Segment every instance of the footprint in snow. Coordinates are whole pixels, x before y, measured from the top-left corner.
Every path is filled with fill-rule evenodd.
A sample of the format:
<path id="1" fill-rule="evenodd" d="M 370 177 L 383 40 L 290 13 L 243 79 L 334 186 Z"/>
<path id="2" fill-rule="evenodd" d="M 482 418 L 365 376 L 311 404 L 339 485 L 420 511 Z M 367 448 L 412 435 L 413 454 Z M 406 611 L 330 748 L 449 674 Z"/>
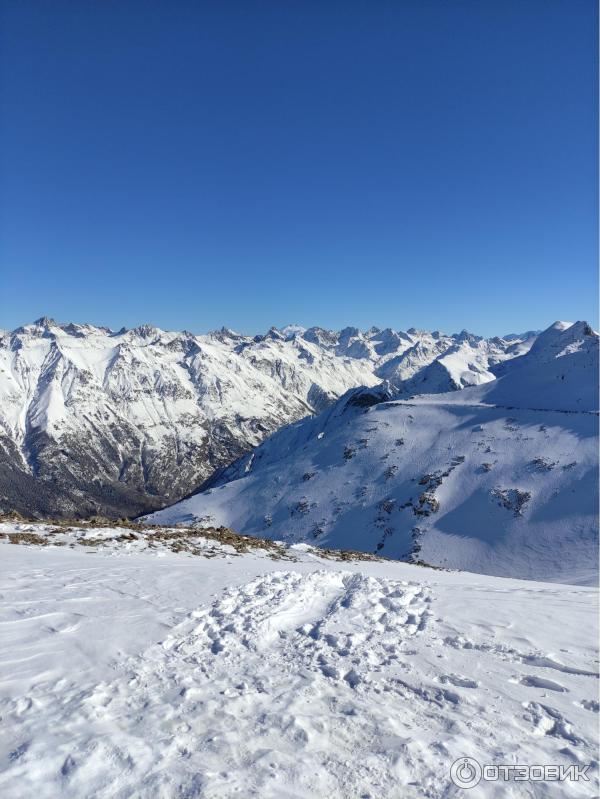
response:
<path id="1" fill-rule="evenodd" d="M 584 699 L 579 702 L 574 702 L 575 705 L 591 712 L 599 713 L 600 708 L 600 702 L 593 700 L 586 700 Z"/>
<path id="2" fill-rule="evenodd" d="M 447 675 L 441 675 L 437 680 L 443 684 L 450 684 L 456 687 L 458 687 L 474 689 L 479 687 L 480 683 L 474 680 L 454 674 Z"/>
<path id="3" fill-rule="evenodd" d="M 533 725 L 536 733 L 563 739 L 576 746 L 587 743 L 573 732 L 572 725 L 557 709 L 535 702 L 528 703 L 523 703 L 526 710 L 524 717 L 526 721 L 530 721 Z"/>
<path id="4" fill-rule="evenodd" d="M 568 689 L 556 681 L 534 675 L 526 675 L 518 679 L 513 679 L 510 681 L 529 687 L 538 688 L 546 690 L 550 690 L 560 692 L 568 692 Z"/>

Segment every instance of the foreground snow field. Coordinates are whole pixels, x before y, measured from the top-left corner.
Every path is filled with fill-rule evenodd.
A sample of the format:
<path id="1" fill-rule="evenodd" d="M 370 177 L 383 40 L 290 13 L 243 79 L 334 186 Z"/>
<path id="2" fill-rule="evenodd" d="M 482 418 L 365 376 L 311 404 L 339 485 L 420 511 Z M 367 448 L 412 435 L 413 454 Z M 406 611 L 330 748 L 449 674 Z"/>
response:
<path id="1" fill-rule="evenodd" d="M 0 645 L 0 794 L 4 799 L 165 797 L 389 798 L 461 796 L 464 792 L 450 782 L 450 764 L 463 755 L 485 764 L 591 765 L 588 782 L 482 782 L 469 796 L 590 797 L 598 794 L 597 731 L 598 716 L 597 589 L 535 582 L 429 569 L 400 562 L 328 560 L 302 545 L 279 554 L 260 549 L 238 555 L 231 546 L 205 541 L 198 549 L 211 557 L 171 551 L 162 541 L 153 549 L 125 531 L 70 531 L 58 537 L 63 546 L 13 545 L 1 536 L 12 531 L 47 537 L 47 527 L 0 525 L 1 592 Z"/>

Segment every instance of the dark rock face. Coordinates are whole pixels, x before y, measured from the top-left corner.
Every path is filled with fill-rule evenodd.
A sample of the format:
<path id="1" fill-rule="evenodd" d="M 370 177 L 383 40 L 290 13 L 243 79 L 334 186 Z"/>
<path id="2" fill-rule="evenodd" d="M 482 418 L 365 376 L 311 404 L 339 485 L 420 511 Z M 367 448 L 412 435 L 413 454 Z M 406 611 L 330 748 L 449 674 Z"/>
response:
<path id="1" fill-rule="evenodd" d="M 10 333 L 0 333 L 0 511 L 16 510 L 27 516 L 110 517 L 136 516 L 178 501 L 283 425 L 322 410 L 352 386 L 376 381 L 371 361 L 357 362 L 350 367 L 332 350 L 274 330 L 255 339 L 224 330 L 205 336 L 168 333 L 148 325 L 115 333 L 107 329 L 75 324 L 60 325 L 48 317 Z"/>
<path id="2" fill-rule="evenodd" d="M 21 456 L 11 439 L 3 438 L 0 442 L 0 509 L 4 511 L 15 510 L 25 516 L 83 518 L 96 515 L 112 518 L 133 517 L 156 510 L 182 498 L 213 473 L 215 469 L 234 460 L 246 452 L 248 447 L 238 441 L 226 430 L 215 426 L 202 444 L 179 447 L 175 436 L 167 436 L 159 450 L 149 450 L 134 430 L 121 439 L 120 452 L 116 447 L 114 438 L 101 435 L 62 436 L 57 442 L 40 430 L 28 437 L 31 470 L 24 469 Z"/>

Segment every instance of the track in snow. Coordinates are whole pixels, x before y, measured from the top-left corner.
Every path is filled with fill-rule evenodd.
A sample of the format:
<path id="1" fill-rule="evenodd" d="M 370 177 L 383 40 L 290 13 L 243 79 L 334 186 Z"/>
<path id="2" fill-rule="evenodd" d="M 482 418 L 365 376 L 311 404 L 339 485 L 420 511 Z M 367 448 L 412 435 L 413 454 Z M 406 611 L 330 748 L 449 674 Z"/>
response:
<path id="1" fill-rule="evenodd" d="M 473 755 L 485 762 L 590 762 L 594 756 L 594 733 L 596 673 L 580 658 L 535 648 L 525 608 L 588 595 L 566 588 L 506 589 L 461 585 L 453 575 L 423 573 L 423 583 L 377 575 L 390 566 L 375 564 L 353 571 L 301 568 L 263 573 L 234 586 L 238 566 L 195 559 L 194 579 L 205 580 L 221 567 L 223 574 L 213 599 L 192 612 L 161 641 L 116 664 L 113 678 L 94 681 L 72 674 L 52 682 L 42 669 L 31 689 L 3 700 L 0 709 L 12 745 L 0 779 L 0 790 L 6 799 L 84 799 L 204 797 L 223 799 L 234 797 L 364 799 L 449 796 L 449 766 L 458 756 Z M 78 640 L 82 629 L 63 616 L 59 602 L 56 614 L 31 623 L 53 626 L 45 641 Z M 543 797 L 588 796 L 589 785 L 547 785 Z M 129 583 L 112 574 L 106 588 L 93 570 L 95 592 L 109 590 L 119 601 Z M 505 796 L 523 796 L 517 782 L 505 789 Z M 149 588 L 131 586 L 146 604 Z M 519 612 L 515 631 L 510 620 L 512 601 Z M 6 623 L 22 631 L 27 616 Z M 44 572 L 31 574 L 36 584 L 44 588 Z M 257 560 L 251 568 L 265 570 L 265 563 Z M 495 607 L 494 621 L 484 621 Z M 35 654 L 33 640 L 26 651 Z"/>

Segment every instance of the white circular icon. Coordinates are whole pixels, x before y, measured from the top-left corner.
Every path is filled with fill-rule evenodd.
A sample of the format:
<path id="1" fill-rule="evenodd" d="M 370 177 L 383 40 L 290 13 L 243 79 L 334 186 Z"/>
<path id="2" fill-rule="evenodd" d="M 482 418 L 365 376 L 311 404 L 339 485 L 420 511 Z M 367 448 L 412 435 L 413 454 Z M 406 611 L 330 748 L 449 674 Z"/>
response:
<path id="1" fill-rule="evenodd" d="M 462 757 L 455 761 L 451 767 L 450 774 L 452 782 L 457 786 L 464 789 L 469 789 L 475 787 L 480 781 L 482 777 L 482 769 L 479 763 L 474 758 L 468 757 Z"/>

